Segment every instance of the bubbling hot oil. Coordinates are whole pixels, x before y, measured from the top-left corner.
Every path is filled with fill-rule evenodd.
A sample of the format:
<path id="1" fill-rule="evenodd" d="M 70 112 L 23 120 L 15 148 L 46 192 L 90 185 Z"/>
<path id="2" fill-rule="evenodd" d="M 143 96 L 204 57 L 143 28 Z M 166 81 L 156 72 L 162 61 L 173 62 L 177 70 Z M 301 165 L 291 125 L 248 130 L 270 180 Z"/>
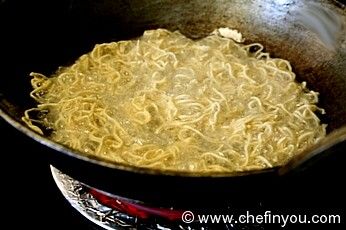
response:
<path id="1" fill-rule="evenodd" d="M 295 76 L 288 61 L 276 58 L 270 58 L 269 54 L 264 52 L 261 44 L 244 45 L 223 37 L 216 33 L 199 40 L 191 40 L 180 33 L 158 29 L 146 31 L 143 36 L 136 40 L 123 41 L 96 45 L 91 52 L 80 57 L 72 66 L 59 69 L 57 73 L 49 78 L 37 73 L 32 73 L 32 84 L 34 89 L 30 95 L 38 102 L 38 107 L 27 110 L 23 119 L 31 128 L 41 133 L 47 127 L 52 130 L 51 139 L 83 153 L 118 162 L 143 167 L 180 171 L 207 172 L 220 171 L 224 172 L 260 169 L 283 164 L 296 154 L 325 137 L 325 125 L 321 125 L 315 111 L 325 112 L 316 106 L 318 100 L 317 93 L 307 89 L 304 82 L 300 84 L 295 81 Z"/>

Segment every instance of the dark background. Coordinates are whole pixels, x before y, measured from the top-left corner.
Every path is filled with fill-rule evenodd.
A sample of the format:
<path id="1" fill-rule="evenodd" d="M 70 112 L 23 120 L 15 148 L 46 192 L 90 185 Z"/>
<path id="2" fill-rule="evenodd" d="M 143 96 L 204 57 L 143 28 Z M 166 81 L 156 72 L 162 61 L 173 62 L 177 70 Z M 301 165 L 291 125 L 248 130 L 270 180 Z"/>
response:
<path id="1" fill-rule="evenodd" d="M 80 228 L 88 229 L 91 227 L 68 203 L 57 188 L 50 172 L 49 164 L 45 154 L 40 151 L 39 145 L 28 138 L 16 130 L 0 118 L 1 154 L 3 167 L 1 167 L 1 207 L 2 209 L 1 222 L 11 225 L 9 229 L 20 227 L 31 228 L 35 229 L 41 227 L 48 229 L 82 229 Z"/>
<path id="2" fill-rule="evenodd" d="M 3 212 L 0 217 L 2 221 L 14 227 L 36 228 L 41 227 L 49 229 L 92 229 L 95 227 L 82 218 L 80 214 L 71 207 L 64 198 L 56 186 L 51 174 L 47 157 L 38 144 L 12 127 L 0 118 L 1 152 L 2 163 L 1 172 L 1 201 Z M 296 184 L 295 188 L 288 192 L 283 191 L 278 188 L 277 196 L 264 201 L 264 210 L 271 210 L 274 212 L 282 212 L 288 214 L 308 214 L 312 213 L 331 214 L 341 214 L 343 224 L 345 216 L 344 210 L 345 208 L 344 197 L 346 193 L 344 183 L 345 179 L 343 166 L 345 161 L 344 154 L 335 156 L 327 162 L 323 162 L 313 170 L 317 172 L 303 179 L 307 182 L 312 180 L 314 185 L 313 189 L 308 190 L 301 184 L 305 181 Z M 252 203 L 249 208 L 244 207 L 245 210 L 254 211 L 259 207 L 259 203 Z M 341 227 L 341 225 L 328 225 L 327 229 L 335 229 Z M 308 225 L 314 229 L 317 225 Z"/>
<path id="3" fill-rule="evenodd" d="M 1 220 L 3 224 L 11 225 L 11 229 L 21 226 L 27 228 L 37 228 L 42 227 L 46 229 L 88 229 L 92 227 L 65 201 L 62 195 L 56 187 L 50 172 L 49 164 L 49 160 L 38 144 L 16 130 L 0 118 L 1 170 L 1 198 L 0 202 L 2 209 Z M 286 193 L 278 189 L 278 197 L 265 201 L 266 210 L 274 209 L 285 212 L 288 206 L 293 210 L 299 210 L 303 213 L 312 212 L 326 212 L 332 214 L 334 210 L 337 213 L 342 214 L 343 222 L 345 217 L 344 212 L 345 207 L 344 198 L 346 191 L 344 187 L 345 182 L 345 174 L 344 170 L 345 160 L 344 154 L 339 154 L 328 161 L 323 162 L 315 167 L 314 172 L 303 179 L 291 191 Z M 314 181 L 314 185 L 313 189 L 308 190 L 303 187 L 304 181 Z M 39 63 L 48 61 L 52 66 L 56 65 L 50 60 L 44 60 L 44 57 L 36 57 Z M 44 20 L 48 15 L 43 14 L 41 15 L 36 15 L 37 20 Z M 47 52 L 61 52 L 57 45 L 56 50 L 47 50 Z M 70 38 L 59 35 L 63 39 L 74 39 L 78 42 L 78 38 Z M 18 13 L 26 12 L 24 6 Z M 21 16 L 14 14 L 12 18 L 17 18 Z M 31 14 L 25 13 L 23 19 Z M 26 39 L 36 40 L 34 36 Z M 20 20 L 16 20 L 12 23 L 20 23 Z M 18 41 L 22 41 L 22 37 L 17 37 Z M 10 58 L 15 58 L 17 54 L 13 54 Z M 335 226 L 327 226 L 328 230 Z M 315 227 L 314 224 L 308 227 Z M 11 26 L 11 23 L 4 22 L 6 23 Z M 1 0 L 0 3 L 6 2 Z M 50 0 L 45 3 L 49 4 Z"/>

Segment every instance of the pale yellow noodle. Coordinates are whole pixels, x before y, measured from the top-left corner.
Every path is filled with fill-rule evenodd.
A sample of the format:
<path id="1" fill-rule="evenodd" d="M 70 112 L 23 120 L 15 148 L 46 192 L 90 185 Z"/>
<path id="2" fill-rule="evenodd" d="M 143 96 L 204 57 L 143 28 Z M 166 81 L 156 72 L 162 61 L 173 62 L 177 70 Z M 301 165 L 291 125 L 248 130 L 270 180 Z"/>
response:
<path id="1" fill-rule="evenodd" d="M 270 58 L 269 54 L 263 52 L 264 47 L 257 43 L 244 45 L 214 34 L 195 41 L 187 38 L 177 31 L 173 32 L 161 29 L 147 31 L 138 39 L 96 45 L 91 52 L 80 57 L 72 66 L 61 68 L 50 78 L 38 73 L 31 73 L 33 90 L 29 95 L 38 102 L 38 107 L 26 110 L 22 120 L 37 133 L 49 135 L 51 139 L 86 154 L 95 155 L 104 159 L 137 166 L 181 171 L 206 172 L 242 171 L 266 168 L 284 164 L 293 156 L 324 137 L 326 124 L 321 125 L 316 112 L 324 113 L 324 110 L 317 107 L 318 93 L 307 90 L 305 82 L 298 84 L 289 61 L 277 58 Z"/>

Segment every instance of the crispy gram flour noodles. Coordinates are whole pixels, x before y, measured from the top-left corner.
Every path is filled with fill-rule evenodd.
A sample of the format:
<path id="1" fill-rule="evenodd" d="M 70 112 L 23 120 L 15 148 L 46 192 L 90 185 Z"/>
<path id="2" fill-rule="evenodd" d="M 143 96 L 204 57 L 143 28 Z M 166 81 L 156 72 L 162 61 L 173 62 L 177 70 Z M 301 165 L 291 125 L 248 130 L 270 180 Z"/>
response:
<path id="1" fill-rule="evenodd" d="M 324 137 L 326 125 L 321 124 L 314 111 L 325 112 L 317 107 L 318 93 L 307 90 L 305 82 L 298 84 L 289 62 L 278 58 L 271 58 L 268 53 L 262 52 L 263 46 L 259 44 L 244 45 L 222 36 L 220 30 L 200 40 L 191 40 L 180 33 L 158 29 L 145 31 L 143 36 L 135 40 L 121 41 L 96 45 L 91 52 L 80 57 L 72 66 L 61 68 L 50 78 L 38 73 L 31 73 L 33 90 L 30 95 L 38 102 L 37 107 L 26 111 L 23 120 L 34 130 L 42 134 L 44 130 L 51 130 L 49 136 L 52 140 L 87 154 L 94 155 L 113 161 L 144 167 L 182 171 L 205 172 L 220 171 L 224 172 L 260 169 L 283 164 L 293 156 Z"/>

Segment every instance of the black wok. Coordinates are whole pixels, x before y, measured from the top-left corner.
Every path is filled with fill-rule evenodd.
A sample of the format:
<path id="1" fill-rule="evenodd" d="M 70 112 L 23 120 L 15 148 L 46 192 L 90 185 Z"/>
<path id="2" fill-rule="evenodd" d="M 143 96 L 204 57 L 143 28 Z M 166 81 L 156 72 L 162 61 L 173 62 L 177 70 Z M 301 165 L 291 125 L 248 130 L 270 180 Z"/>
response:
<path id="1" fill-rule="evenodd" d="M 331 162 L 346 149 L 346 37 L 346 27 L 341 28 L 342 35 L 336 40 L 336 50 L 326 47 L 313 32 L 302 26 L 298 19 L 298 10 L 308 6 L 312 3 L 329 9 L 343 21 L 346 21 L 345 5 L 335 1 L 251 0 L 246 1 L 236 0 L 203 1 L 163 0 L 144 1 L 130 0 L 116 0 L 18 1 L 13 1 L 0 1 L 0 18 L 1 40 L 0 114 L 2 118 L 24 134 L 41 144 L 40 151 L 48 156 L 51 164 L 73 177 L 87 184 L 114 194 L 163 206 L 189 206 L 210 205 L 199 201 L 201 196 L 208 197 L 208 201 L 214 204 L 219 204 L 231 198 L 248 197 L 255 192 L 257 196 L 270 196 L 282 190 L 286 190 L 296 186 L 305 184 L 301 178 L 312 173 L 318 177 L 323 174 L 313 170 L 314 166 Z M 133 38 L 141 35 L 144 30 L 161 27 L 173 30 L 178 29 L 186 35 L 195 39 L 205 36 L 216 28 L 225 26 L 240 30 L 246 39 L 246 43 L 261 42 L 272 56 L 289 60 L 297 74 L 297 81 L 306 81 L 309 89 L 320 92 L 319 106 L 325 109 L 327 114 L 321 118 L 323 122 L 328 124 L 328 136 L 320 143 L 290 161 L 287 165 L 266 170 L 237 173 L 214 174 L 202 176 L 193 174 L 144 169 L 102 161 L 96 158 L 87 157 L 38 135 L 26 127 L 21 120 L 24 110 L 35 105 L 28 95 L 31 90 L 28 74 L 32 71 L 51 74 L 60 66 L 72 64 L 75 59 L 91 50 L 96 43 L 100 43 Z"/>

